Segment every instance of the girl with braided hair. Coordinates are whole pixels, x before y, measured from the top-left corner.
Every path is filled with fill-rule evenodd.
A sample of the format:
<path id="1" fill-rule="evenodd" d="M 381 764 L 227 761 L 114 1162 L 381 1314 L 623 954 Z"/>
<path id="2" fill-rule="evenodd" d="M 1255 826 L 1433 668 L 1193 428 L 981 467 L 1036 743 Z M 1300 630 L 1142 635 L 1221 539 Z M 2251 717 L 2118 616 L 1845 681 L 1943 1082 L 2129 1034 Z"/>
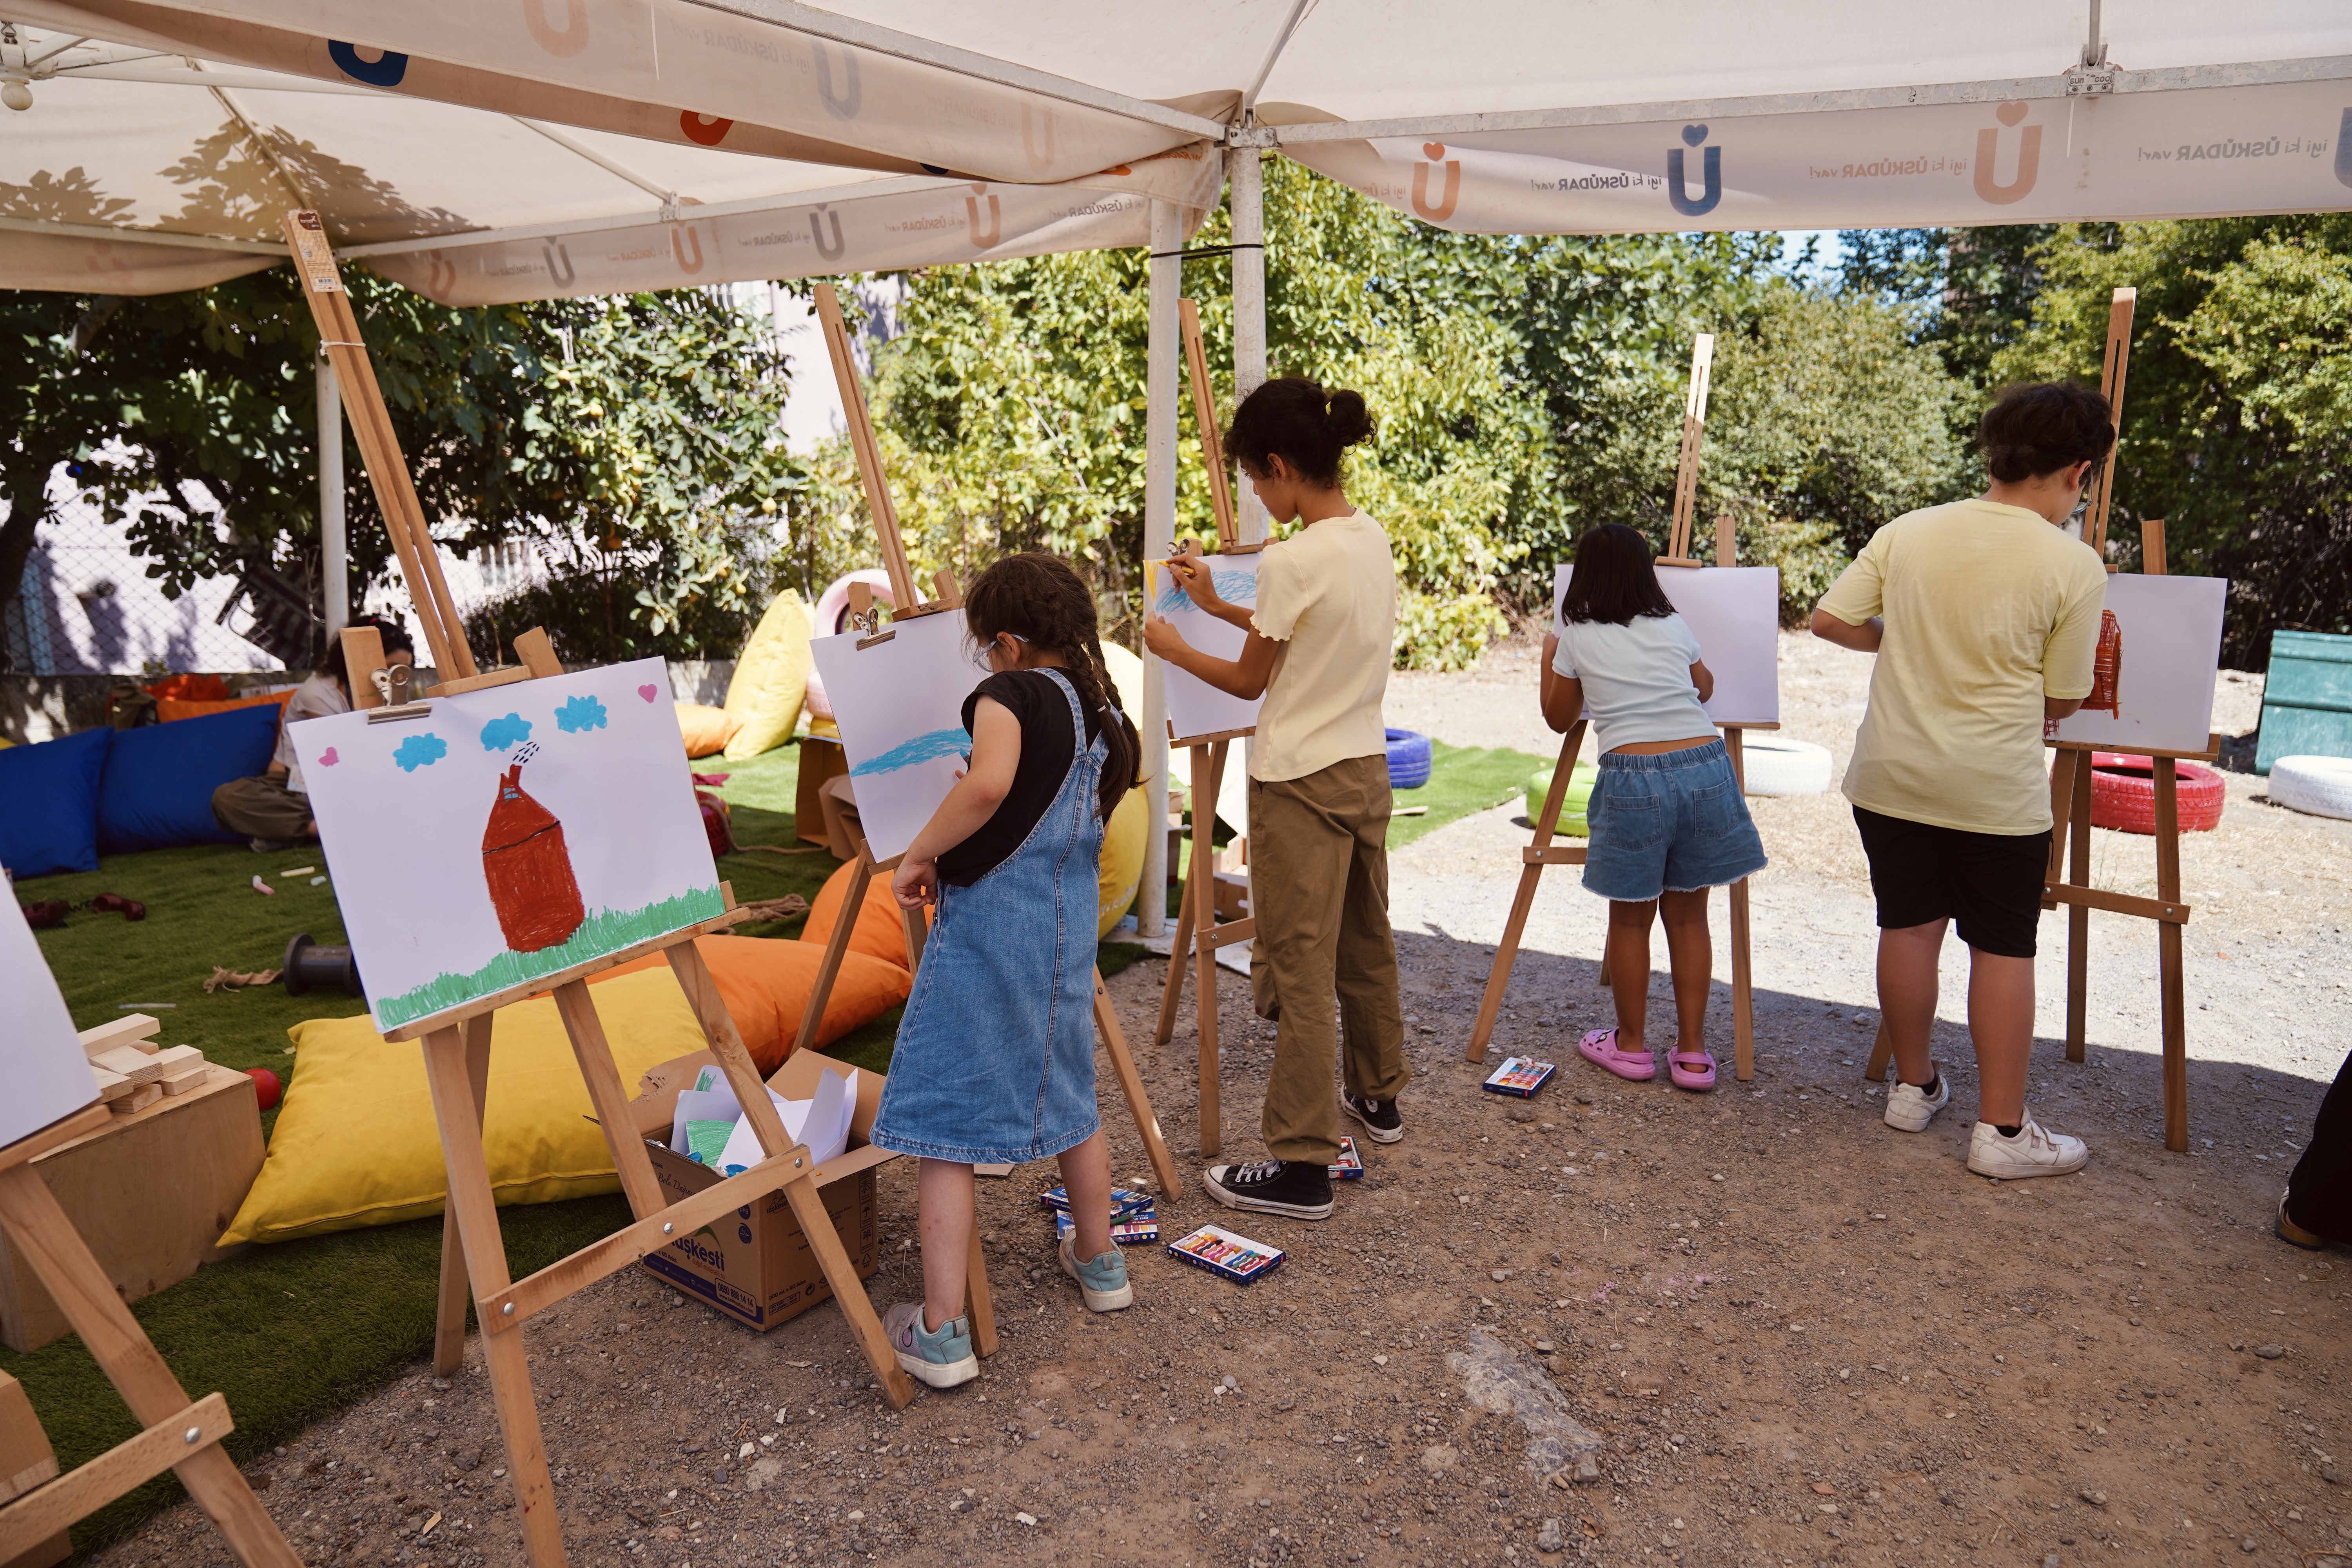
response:
<path id="1" fill-rule="evenodd" d="M 963 1309 L 974 1219 L 972 1165 L 1058 1157 L 1074 1226 L 1059 1255 L 1091 1311 L 1118 1310 L 1133 1301 L 1123 1258 L 1110 1239 L 1110 1167 L 1097 1107 L 1092 1012 L 1100 851 L 1105 823 L 1135 780 L 1140 747 L 1103 663 L 1092 594 L 1060 558 L 1032 552 L 1001 560 L 979 575 L 965 598 L 967 626 L 992 672 L 965 700 L 962 718 L 972 742 L 969 767 L 904 855 L 891 884 L 901 906 L 937 910 L 901 1024 L 871 1142 L 919 1160 L 919 1200 L 926 1299 L 892 1307 L 884 1321 L 901 1366 L 931 1387 L 951 1387 L 979 1375 Z"/>

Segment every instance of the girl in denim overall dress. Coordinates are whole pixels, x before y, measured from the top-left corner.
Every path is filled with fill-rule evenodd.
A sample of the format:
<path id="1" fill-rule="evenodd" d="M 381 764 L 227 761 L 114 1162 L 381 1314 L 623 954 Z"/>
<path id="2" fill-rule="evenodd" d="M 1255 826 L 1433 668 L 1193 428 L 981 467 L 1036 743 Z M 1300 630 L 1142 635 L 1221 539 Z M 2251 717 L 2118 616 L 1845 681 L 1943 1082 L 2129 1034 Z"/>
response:
<path id="1" fill-rule="evenodd" d="M 951 1387 L 979 1375 L 964 1311 L 974 1220 L 972 1166 L 1058 1157 L 1075 1229 L 1060 1245 L 1060 1260 L 1091 1310 L 1112 1311 L 1132 1303 L 1125 1263 L 1110 1238 L 1110 1173 L 1096 1101 L 1093 1007 L 1102 824 L 1133 783 L 1139 748 L 1102 663 L 1092 594 L 1064 561 L 1027 552 L 998 562 L 973 582 L 965 602 L 968 628 L 992 672 L 966 700 L 962 721 L 972 740 L 970 766 L 906 852 L 891 885 L 903 907 L 935 906 L 934 918 L 898 1037 L 870 1142 L 919 1160 L 919 1197 L 926 1299 L 892 1307 L 884 1321 L 901 1366 L 931 1387 Z"/>
<path id="2" fill-rule="evenodd" d="M 1547 723 L 1561 733 L 1590 710 L 1600 766 L 1586 814 L 1591 827 L 1583 886 L 1611 901 L 1604 963 L 1618 1016 L 1616 1027 L 1586 1033 L 1578 1047 L 1584 1058 L 1624 1079 L 1649 1080 L 1656 1068 L 1645 1034 L 1652 920 L 1664 924 L 1680 1032 L 1666 1057 L 1672 1083 L 1689 1091 L 1713 1089 L 1717 1068 L 1704 1036 L 1712 968 L 1707 892 L 1763 869 L 1767 862 L 1723 742 L 1702 706 L 1715 685 L 1696 641 L 1658 582 L 1647 540 L 1628 526 L 1607 523 L 1581 537 L 1561 609 L 1563 629 L 1546 637 L 1539 695 Z"/>

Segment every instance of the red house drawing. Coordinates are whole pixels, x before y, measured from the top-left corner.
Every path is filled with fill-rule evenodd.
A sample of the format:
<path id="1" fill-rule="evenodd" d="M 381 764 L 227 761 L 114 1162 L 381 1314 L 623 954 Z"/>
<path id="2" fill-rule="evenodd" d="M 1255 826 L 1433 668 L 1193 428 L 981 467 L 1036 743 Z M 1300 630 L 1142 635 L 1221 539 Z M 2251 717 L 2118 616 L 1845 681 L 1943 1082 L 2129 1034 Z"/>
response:
<path id="1" fill-rule="evenodd" d="M 570 937 L 584 921 L 584 911 L 560 821 L 520 785 L 520 763 L 516 763 L 502 776 L 483 838 L 483 865 L 489 893 L 507 946 L 520 953 L 557 946 Z"/>

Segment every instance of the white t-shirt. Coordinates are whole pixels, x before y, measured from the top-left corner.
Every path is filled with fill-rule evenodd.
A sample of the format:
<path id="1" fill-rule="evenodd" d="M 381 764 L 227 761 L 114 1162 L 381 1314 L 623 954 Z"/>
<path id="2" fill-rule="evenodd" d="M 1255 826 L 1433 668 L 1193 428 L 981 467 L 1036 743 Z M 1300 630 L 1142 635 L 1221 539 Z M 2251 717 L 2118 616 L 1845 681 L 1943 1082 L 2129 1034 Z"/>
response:
<path id="1" fill-rule="evenodd" d="M 1389 538 L 1377 521 L 1358 510 L 1307 525 L 1290 539 L 1267 545 L 1262 556 L 1252 626 L 1258 634 L 1282 643 L 1258 718 L 1250 773 L 1262 783 L 1298 779 L 1348 759 L 1386 754 L 1382 709 L 1386 680 L 1392 659 L 1398 592 Z"/>
<path id="2" fill-rule="evenodd" d="M 308 719 L 351 711 L 350 700 L 333 677 L 320 671 L 304 679 L 284 706 L 278 740 L 272 759 L 288 769 L 285 787 L 297 794 L 308 794 L 288 731 L 291 723 Z"/>
<path id="3" fill-rule="evenodd" d="M 1601 753 L 1635 743 L 1697 738 L 1714 733 L 1715 726 L 1701 704 L 1689 668 L 1702 658 L 1698 642 L 1678 614 L 1661 616 L 1637 616 L 1624 626 L 1606 622 L 1567 622 L 1560 635 L 1552 668 L 1560 677 L 1581 679 L 1586 704 L 1598 733 L 1597 749 Z"/>

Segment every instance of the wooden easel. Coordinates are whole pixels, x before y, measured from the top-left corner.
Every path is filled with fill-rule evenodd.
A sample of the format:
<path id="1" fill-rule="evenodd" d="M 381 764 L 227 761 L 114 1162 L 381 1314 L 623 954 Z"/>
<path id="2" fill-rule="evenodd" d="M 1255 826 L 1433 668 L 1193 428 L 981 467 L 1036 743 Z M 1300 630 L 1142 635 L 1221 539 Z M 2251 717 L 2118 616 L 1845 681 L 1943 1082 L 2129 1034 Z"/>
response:
<path id="1" fill-rule="evenodd" d="M 1686 393 L 1668 552 L 1654 563 L 1658 565 L 1698 568 L 1705 563 L 1690 553 L 1699 466 L 1711 381 L 1714 335 L 1701 332 L 1695 337 L 1694 352 Z"/>
<path id="2" fill-rule="evenodd" d="M 893 623 L 961 606 L 963 600 L 951 574 L 943 570 L 935 574 L 936 600 L 915 604 L 915 577 L 897 523 L 877 442 L 836 295 L 829 284 L 818 282 L 814 292 L 884 562 L 898 602 L 913 607 L 892 610 Z M 1182 1187 L 1098 970 L 1094 976 L 1094 1017 L 1160 1187 L 1161 1202 L 1172 1201 Z M 863 837 L 857 838 L 851 876 L 796 1037 L 795 1050 L 813 1045 L 872 877 L 896 868 L 901 858 L 876 861 Z M 895 633 L 882 628 L 864 584 L 851 584 L 853 618 L 865 631 L 859 648 L 890 638 Z M 921 910 L 901 909 L 911 973 L 918 967 L 929 925 Z M 971 1274 L 978 1276 L 981 1258 L 975 1241 Z"/>
<path id="3" fill-rule="evenodd" d="M 1532 844 L 1521 853 L 1525 866 L 1465 1053 L 1467 1062 L 1484 1061 L 1543 868 L 1548 865 L 1582 865 L 1588 857 L 1586 846 L 1553 847 L 1551 842 L 1588 724 L 1580 719 L 1567 731 Z M 1751 933 L 1748 881 L 1744 878 L 1728 888 L 1736 1079 L 1746 1083 L 1755 1076 Z M 1778 724 L 1719 724 L 1736 778 L 1744 791 L 1744 730 L 1778 728 Z M 1737 564 L 1733 523 L 1727 515 L 1717 520 L 1717 565 L 1727 567 Z M 1685 518 L 1672 537 L 1677 557 L 1689 548 L 1688 519 Z M 1695 357 L 1693 378 L 1703 416 L 1705 363 Z M 1685 462 L 1696 463 L 1698 446 L 1686 425 Z M 1700 564 L 1686 558 L 1672 563 L 1662 557 L 1658 564 Z M 1601 979 L 1606 983 L 1607 951 L 1604 939 Z M 1678 494 L 1695 489 L 1695 479 L 1688 487 L 1678 483 Z"/>
<path id="4" fill-rule="evenodd" d="M 510 988 L 389 1033 L 387 1041 L 419 1039 L 449 1179 L 436 1352 L 436 1367 L 452 1371 L 460 1359 L 464 1286 L 470 1284 L 529 1559 L 538 1568 L 564 1563 L 565 1553 L 520 1325 L 597 1279 L 632 1265 L 716 1217 L 781 1189 L 891 1405 L 902 1408 L 914 1394 L 816 1189 L 814 1160 L 790 1139 L 693 940 L 740 920 L 733 911 Z M 551 989 L 635 1223 L 518 1282 L 509 1273 L 481 1132 L 494 1014 L 499 1006 Z M 764 1152 L 759 1163 L 673 1205 L 665 1204 L 586 982 L 588 975 L 656 951 L 666 956 Z M 462 676 L 436 689 L 436 695 L 563 673 L 542 633 L 517 638 L 518 668 L 479 675 L 439 577 L 437 563 L 331 252 L 315 213 L 288 212 L 284 226 L 338 379 L 429 647 Z M 383 666 L 380 636 L 366 628 L 343 633 L 347 668 L 355 708 L 381 706 L 372 676 Z M 985 1298 L 985 1277 L 972 1270 L 974 1300 Z"/>
<path id="5" fill-rule="evenodd" d="M 2150 756 L 2154 793 L 2158 896 L 2153 900 L 2097 889 L 2090 885 L 2093 774 L 2092 753 L 2114 748 L 2083 742 L 2047 741 L 2053 756 L 2051 790 L 2053 826 L 2042 908 L 2068 910 L 2067 1060 L 2078 1064 L 2085 1060 L 2089 912 L 2094 909 L 2155 921 L 2158 934 L 2162 1068 L 2167 1149 L 2184 1153 L 2189 1148 L 2182 930 L 2193 911 L 2180 898 L 2178 763 L 2184 760 L 2216 763 L 2221 737 L 2211 734 L 2202 752 L 2140 751 L 2131 754 Z M 2120 435 L 2137 289 L 2118 287 L 2113 293 L 2101 384 Z M 2105 559 L 2116 462 L 2112 453 L 2093 484 L 2082 537 Z M 2142 571 L 2154 575 L 2168 574 L 2164 521 L 2149 519 L 2142 523 Z M 1885 1073 L 1892 1047 L 1883 1022 L 1865 1073 L 1874 1082 Z"/>
<path id="6" fill-rule="evenodd" d="M 1171 1041 L 1189 962 L 1197 967 L 1195 1006 L 1198 1046 L 1199 1144 L 1202 1156 L 1216 1156 L 1222 1147 L 1221 1062 L 1217 1016 L 1216 952 L 1222 947 L 1255 939 L 1255 914 L 1221 924 L 1215 912 L 1214 813 L 1232 741 L 1254 736 L 1254 727 L 1190 737 L 1178 737 L 1171 722 L 1171 745 L 1189 750 L 1192 801 L 1189 857 L 1155 1039 L 1160 1047 Z M 1262 552 L 1264 542 L 1244 542 L 1240 538 L 1196 304 L 1186 298 L 1179 301 L 1180 322 L 1196 420 L 1202 437 L 1220 555 Z M 1186 555 L 1199 555 L 1197 544 L 1188 541 Z"/>
<path id="7" fill-rule="evenodd" d="M 232 1459 L 218 1446 L 235 1429 L 226 1400 L 217 1392 L 194 1402 L 146 1335 L 31 1162 L 43 1154 L 105 1126 L 110 1112 L 100 1103 L 80 1110 L 0 1150 L 0 1224 L 145 1431 L 69 1472 L 59 1475 L 53 1459 L 31 1473 L 0 1479 L 0 1563 L 31 1552 L 83 1518 L 170 1468 L 179 1479 L 241 1563 L 272 1568 L 299 1568 L 301 1562 Z"/>

